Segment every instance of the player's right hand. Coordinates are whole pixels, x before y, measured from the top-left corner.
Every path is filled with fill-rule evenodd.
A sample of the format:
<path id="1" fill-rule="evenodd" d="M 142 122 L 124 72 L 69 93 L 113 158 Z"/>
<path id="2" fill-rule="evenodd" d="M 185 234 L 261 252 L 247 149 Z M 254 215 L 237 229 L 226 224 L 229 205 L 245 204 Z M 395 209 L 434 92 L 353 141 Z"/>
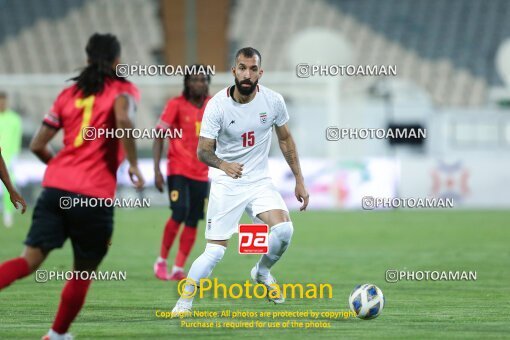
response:
<path id="1" fill-rule="evenodd" d="M 237 179 L 242 177 L 243 165 L 244 164 L 236 163 L 231 163 L 223 161 L 220 165 L 220 169 L 222 170 L 230 177 Z"/>
<path id="2" fill-rule="evenodd" d="M 21 213 L 24 214 L 26 210 L 27 206 L 27 205 L 24 199 L 18 192 L 14 190 L 14 191 L 10 193 L 10 199 L 15 208 L 18 209 L 21 205 Z"/>
<path id="3" fill-rule="evenodd" d="M 132 183 L 133 183 L 136 189 L 140 189 L 144 186 L 145 182 L 145 181 L 141 172 L 138 166 L 134 166 L 130 165 L 128 172 Z"/>
<path id="4" fill-rule="evenodd" d="M 164 178 L 161 172 L 160 171 L 156 171 L 155 176 L 155 185 L 158 191 L 162 193 L 164 188 L 164 182 L 165 184 Z"/>

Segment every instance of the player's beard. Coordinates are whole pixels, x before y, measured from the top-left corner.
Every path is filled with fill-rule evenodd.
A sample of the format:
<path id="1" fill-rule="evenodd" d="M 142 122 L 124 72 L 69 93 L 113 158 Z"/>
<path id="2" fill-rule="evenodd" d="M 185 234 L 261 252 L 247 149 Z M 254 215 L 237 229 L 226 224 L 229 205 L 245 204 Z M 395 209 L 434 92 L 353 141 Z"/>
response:
<path id="1" fill-rule="evenodd" d="M 238 90 L 241 95 L 247 96 L 253 93 L 257 86 L 258 82 L 258 80 L 252 83 L 250 80 L 245 80 L 241 82 L 236 78 L 235 79 L 235 84 Z M 241 85 L 243 84 L 248 84 L 252 85 L 248 88 L 242 87 Z"/>

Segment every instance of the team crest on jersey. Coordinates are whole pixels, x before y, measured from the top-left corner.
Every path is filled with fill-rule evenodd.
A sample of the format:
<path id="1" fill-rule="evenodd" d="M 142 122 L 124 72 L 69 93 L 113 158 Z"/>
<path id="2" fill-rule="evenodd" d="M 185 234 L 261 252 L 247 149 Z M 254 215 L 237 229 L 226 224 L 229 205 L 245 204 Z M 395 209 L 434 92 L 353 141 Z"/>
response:
<path id="1" fill-rule="evenodd" d="M 260 120 L 261 124 L 265 124 L 267 121 L 267 113 L 265 112 L 263 112 L 259 114 L 260 118 Z"/>
<path id="2" fill-rule="evenodd" d="M 179 192 L 176 190 L 172 190 L 170 196 L 171 201 L 174 202 L 178 200 L 179 196 Z"/>

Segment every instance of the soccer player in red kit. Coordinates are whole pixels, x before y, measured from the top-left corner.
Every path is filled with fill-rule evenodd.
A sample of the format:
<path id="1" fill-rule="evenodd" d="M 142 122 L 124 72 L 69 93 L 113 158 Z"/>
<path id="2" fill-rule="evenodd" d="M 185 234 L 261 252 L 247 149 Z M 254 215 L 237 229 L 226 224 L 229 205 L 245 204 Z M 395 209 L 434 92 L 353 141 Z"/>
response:
<path id="1" fill-rule="evenodd" d="M 44 189 L 38 199 L 33 214 L 32 224 L 25 241 L 26 246 L 21 256 L 0 264 L 0 290 L 16 280 L 27 276 L 38 268 L 53 249 L 62 247 L 67 238 L 71 240 L 74 256 L 74 270 L 91 273 L 96 270 L 107 252 L 113 228 L 113 208 L 100 205 L 88 206 L 62 206 L 62 199 L 113 198 L 116 190 L 116 171 L 126 152 L 129 163 L 129 175 L 136 188 L 142 188 L 144 181 L 137 164 L 135 140 L 127 138 L 120 139 L 110 138 L 84 139 L 85 132 L 90 128 L 127 129 L 134 127 L 130 117 L 139 98 L 138 90 L 133 84 L 115 75 L 115 67 L 119 62 L 121 46 L 114 35 L 97 33 L 91 36 L 86 47 L 88 66 L 74 79 L 75 83 L 62 91 L 45 117 L 42 125 L 32 140 L 30 148 L 40 160 L 47 164 L 42 185 Z M 79 274 L 65 283 L 56 317 L 50 331 L 42 339 L 71 339 L 68 329 L 82 307 L 91 281 L 83 279 Z M 55 155 L 48 144 L 59 129 L 63 129 L 63 148 Z"/>
<path id="2" fill-rule="evenodd" d="M 170 140 L 167 157 L 167 182 L 172 215 L 168 220 L 165 227 L 159 256 L 154 265 L 155 276 L 162 280 L 180 280 L 186 277 L 184 270 L 185 263 L 196 239 L 198 220 L 203 219 L 205 202 L 209 191 L 208 174 L 208 166 L 198 160 L 196 152 L 203 113 L 209 97 L 208 93 L 209 89 L 210 75 L 195 73 L 184 76 L 184 90 L 181 96 L 169 100 L 163 112 L 157 125 L 157 129 L 182 129 L 182 139 L 174 138 Z M 153 152 L 155 175 L 155 185 L 159 191 L 163 193 L 164 179 L 159 167 L 164 141 L 162 138 L 153 140 Z M 168 273 L 167 264 L 167 259 L 169 251 L 182 223 L 185 224 L 180 236 L 178 253 L 171 274 Z M 195 65 L 198 71 L 201 65 Z"/>

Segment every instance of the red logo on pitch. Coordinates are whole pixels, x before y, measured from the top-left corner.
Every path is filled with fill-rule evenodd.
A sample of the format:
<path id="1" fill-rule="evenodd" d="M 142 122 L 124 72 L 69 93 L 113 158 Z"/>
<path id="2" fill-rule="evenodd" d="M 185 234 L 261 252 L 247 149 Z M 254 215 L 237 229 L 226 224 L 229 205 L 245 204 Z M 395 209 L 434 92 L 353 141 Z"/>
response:
<path id="1" fill-rule="evenodd" d="M 239 254 L 268 254 L 268 237 L 269 229 L 268 225 L 264 224 L 240 224 L 238 232 L 239 234 Z"/>

